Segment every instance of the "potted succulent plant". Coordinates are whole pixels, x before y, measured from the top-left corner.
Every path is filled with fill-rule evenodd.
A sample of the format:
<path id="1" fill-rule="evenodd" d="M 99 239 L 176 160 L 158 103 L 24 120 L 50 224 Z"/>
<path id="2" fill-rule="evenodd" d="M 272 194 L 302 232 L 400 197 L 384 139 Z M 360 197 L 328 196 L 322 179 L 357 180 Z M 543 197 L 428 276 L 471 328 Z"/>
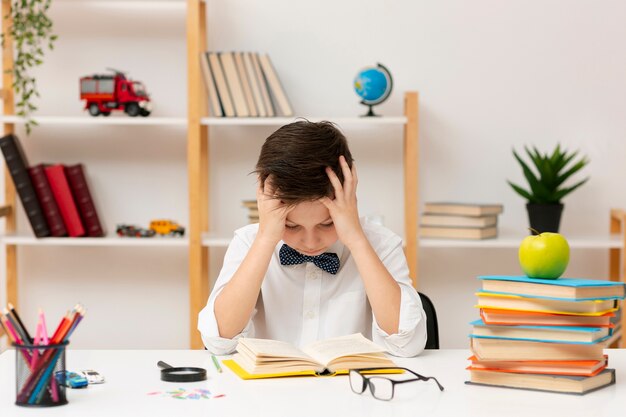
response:
<path id="1" fill-rule="evenodd" d="M 578 151 L 569 153 L 558 145 L 552 153 L 541 154 L 534 146 L 532 151 L 525 146 L 526 153 L 534 165 L 535 171 L 513 150 L 513 154 L 521 166 L 525 177 L 530 188 L 527 190 L 509 181 L 509 185 L 520 195 L 528 201 L 527 208 L 531 228 L 539 232 L 558 232 L 562 212 L 564 205 L 560 202 L 564 197 L 587 182 L 589 178 L 585 178 L 571 186 L 565 186 L 564 183 L 573 175 L 582 169 L 590 161 L 584 156 L 575 161 Z"/>

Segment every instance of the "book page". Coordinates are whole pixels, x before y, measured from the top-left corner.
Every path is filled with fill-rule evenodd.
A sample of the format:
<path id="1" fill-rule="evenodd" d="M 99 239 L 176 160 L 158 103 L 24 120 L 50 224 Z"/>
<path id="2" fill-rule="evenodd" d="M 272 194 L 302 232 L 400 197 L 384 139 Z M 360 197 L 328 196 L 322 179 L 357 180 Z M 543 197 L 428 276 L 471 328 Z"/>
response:
<path id="1" fill-rule="evenodd" d="M 312 360 L 309 356 L 299 349 L 292 345 L 286 342 L 265 339 L 243 338 L 238 342 L 258 357 L 266 357 L 297 358 L 302 358 Z"/>
<path id="2" fill-rule="evenodd" d="M 383 352 L 386 350 L 372 342 L 359 333 L 315 342 L 302 350 L 322 364 L 326 366 L 334 359 L 344 356 L 348 356 L 379 352 Z"/>

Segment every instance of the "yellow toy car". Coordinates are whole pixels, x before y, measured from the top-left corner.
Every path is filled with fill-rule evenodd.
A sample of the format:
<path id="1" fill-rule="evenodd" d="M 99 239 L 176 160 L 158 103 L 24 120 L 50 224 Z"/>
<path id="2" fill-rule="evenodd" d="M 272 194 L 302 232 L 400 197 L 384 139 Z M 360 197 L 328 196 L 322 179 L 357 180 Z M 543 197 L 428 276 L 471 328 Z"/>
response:
<path id="1" fill-rule="evenodd" d="M 164 220 L 154 220 L 150 222 L 149 228 L 157 234 L 161 235 L 180 236 L 184 236 L 185 228 L 181 226 L 175 222 L 170 220 Z"/>

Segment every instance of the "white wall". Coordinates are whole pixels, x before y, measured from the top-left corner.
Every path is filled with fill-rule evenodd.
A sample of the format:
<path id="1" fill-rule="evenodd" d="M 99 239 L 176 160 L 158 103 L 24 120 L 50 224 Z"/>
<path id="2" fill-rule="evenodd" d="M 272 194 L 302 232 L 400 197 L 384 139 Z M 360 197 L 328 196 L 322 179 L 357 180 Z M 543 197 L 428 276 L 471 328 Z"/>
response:
<path id="1" fill-rule="evenodd" d="M 620 1 L 553 0 L 545 1 L 365 1 L 208 0 L 209 45 L 212 50 L 245 50 L 269 53 L 298 115 L 351 116 L 365 112 L 352 89 L 352 79 L 359 68 L 381 61 L 394 73 L 395 93 L 377 111 L 388 116 L 402 113 L 402 91 L 420 91 L 420 201 L 450 200 L 504 203 L 501 230 L 521 230 L 527 226 L 524 201 L 510 190 L 505 180 L 524 181 L 510 151 L 530 143 L 549 150 L 558 142 L 589 155 L 589 183 L 567 198 L 561 232 L 568 236 L 604 233 L 608 227 L 608 209 L 626 206 L 626 196 L 621 187 L 626 170 L 622 161 L 626 151 L 626 55 L 624 51 L 626 4 Z M 187 263 L 184 249 L 20 249 L 20 300 L 22 312 L 31 323 L 40 304 L 53 317 L 80 299 L 91 312 L 72 342 L 77 347 L 187 347 Z M 58 3 L 52 13 L 61 40 L 38 74 L 41 89 L 40 114 L 79 114 L 77 83 L 79 76 L 116 66 L 145 82 L 156 101 L 155 115 L 185 115 L 185 58 L 184 8 L 164 7 L 109 9 L 83 2 L 70 5 Z M 177 128 L 54 128 L 40 128 L 26 140 L 30 161 L 85 161 L 108 230 L 121 221 L 147 223 L 152 217 L 173 217 L 186 223 L 185 131 Z M 478 315 L 473 308 L 477 274 L 519 274 L 515 250 L 420 250 L 420 288 L 432 297 L 439 310 L 442 347 L 466 347 L 467 323 Z M 211 227 L 226 234 L 246 222 L 246 214 L 239 201 L 254 196 L 254 180 L 250 175 L 259 149 L 270 128 L 212 128 L 210 153 Z M 360 207 L 362 215 L 382 214 L 388 227 L 402 233 L 401 129 L 396 127 L 345 128 L 360 172 Z M 608 254 L 602 250 L 573 251 L 568 275 L 606 278 Z M 223 252 L 215 250 L 212 255 L 214 274 Z M 131 324 L 120 326 L 126 316 Z"/>

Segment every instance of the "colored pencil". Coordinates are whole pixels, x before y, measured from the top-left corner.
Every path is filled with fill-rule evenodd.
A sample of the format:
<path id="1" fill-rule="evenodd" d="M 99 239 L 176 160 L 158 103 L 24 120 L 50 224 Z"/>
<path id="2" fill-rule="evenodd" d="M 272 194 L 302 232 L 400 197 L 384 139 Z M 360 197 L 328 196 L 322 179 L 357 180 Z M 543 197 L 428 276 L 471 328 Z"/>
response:
<path id="1" fill-rule="evenodd" d="M 212 360 L 216 369 L 219 373 L 222 373 L 223 371 L 220 365 L 218 360 L 215 355 L 211 354 Z"/>
<path id="2" fill-rule="evenodd" d="M 25 342 L 29 344 L 33 343 L 33 339 L 28 332 L 25 326 L 16 310 L 12 304 L 13 303 L 8 303 L 8 307 L 10 311 L 14 317 L 17 323 L 23 331 L 26 338 Z"/>

